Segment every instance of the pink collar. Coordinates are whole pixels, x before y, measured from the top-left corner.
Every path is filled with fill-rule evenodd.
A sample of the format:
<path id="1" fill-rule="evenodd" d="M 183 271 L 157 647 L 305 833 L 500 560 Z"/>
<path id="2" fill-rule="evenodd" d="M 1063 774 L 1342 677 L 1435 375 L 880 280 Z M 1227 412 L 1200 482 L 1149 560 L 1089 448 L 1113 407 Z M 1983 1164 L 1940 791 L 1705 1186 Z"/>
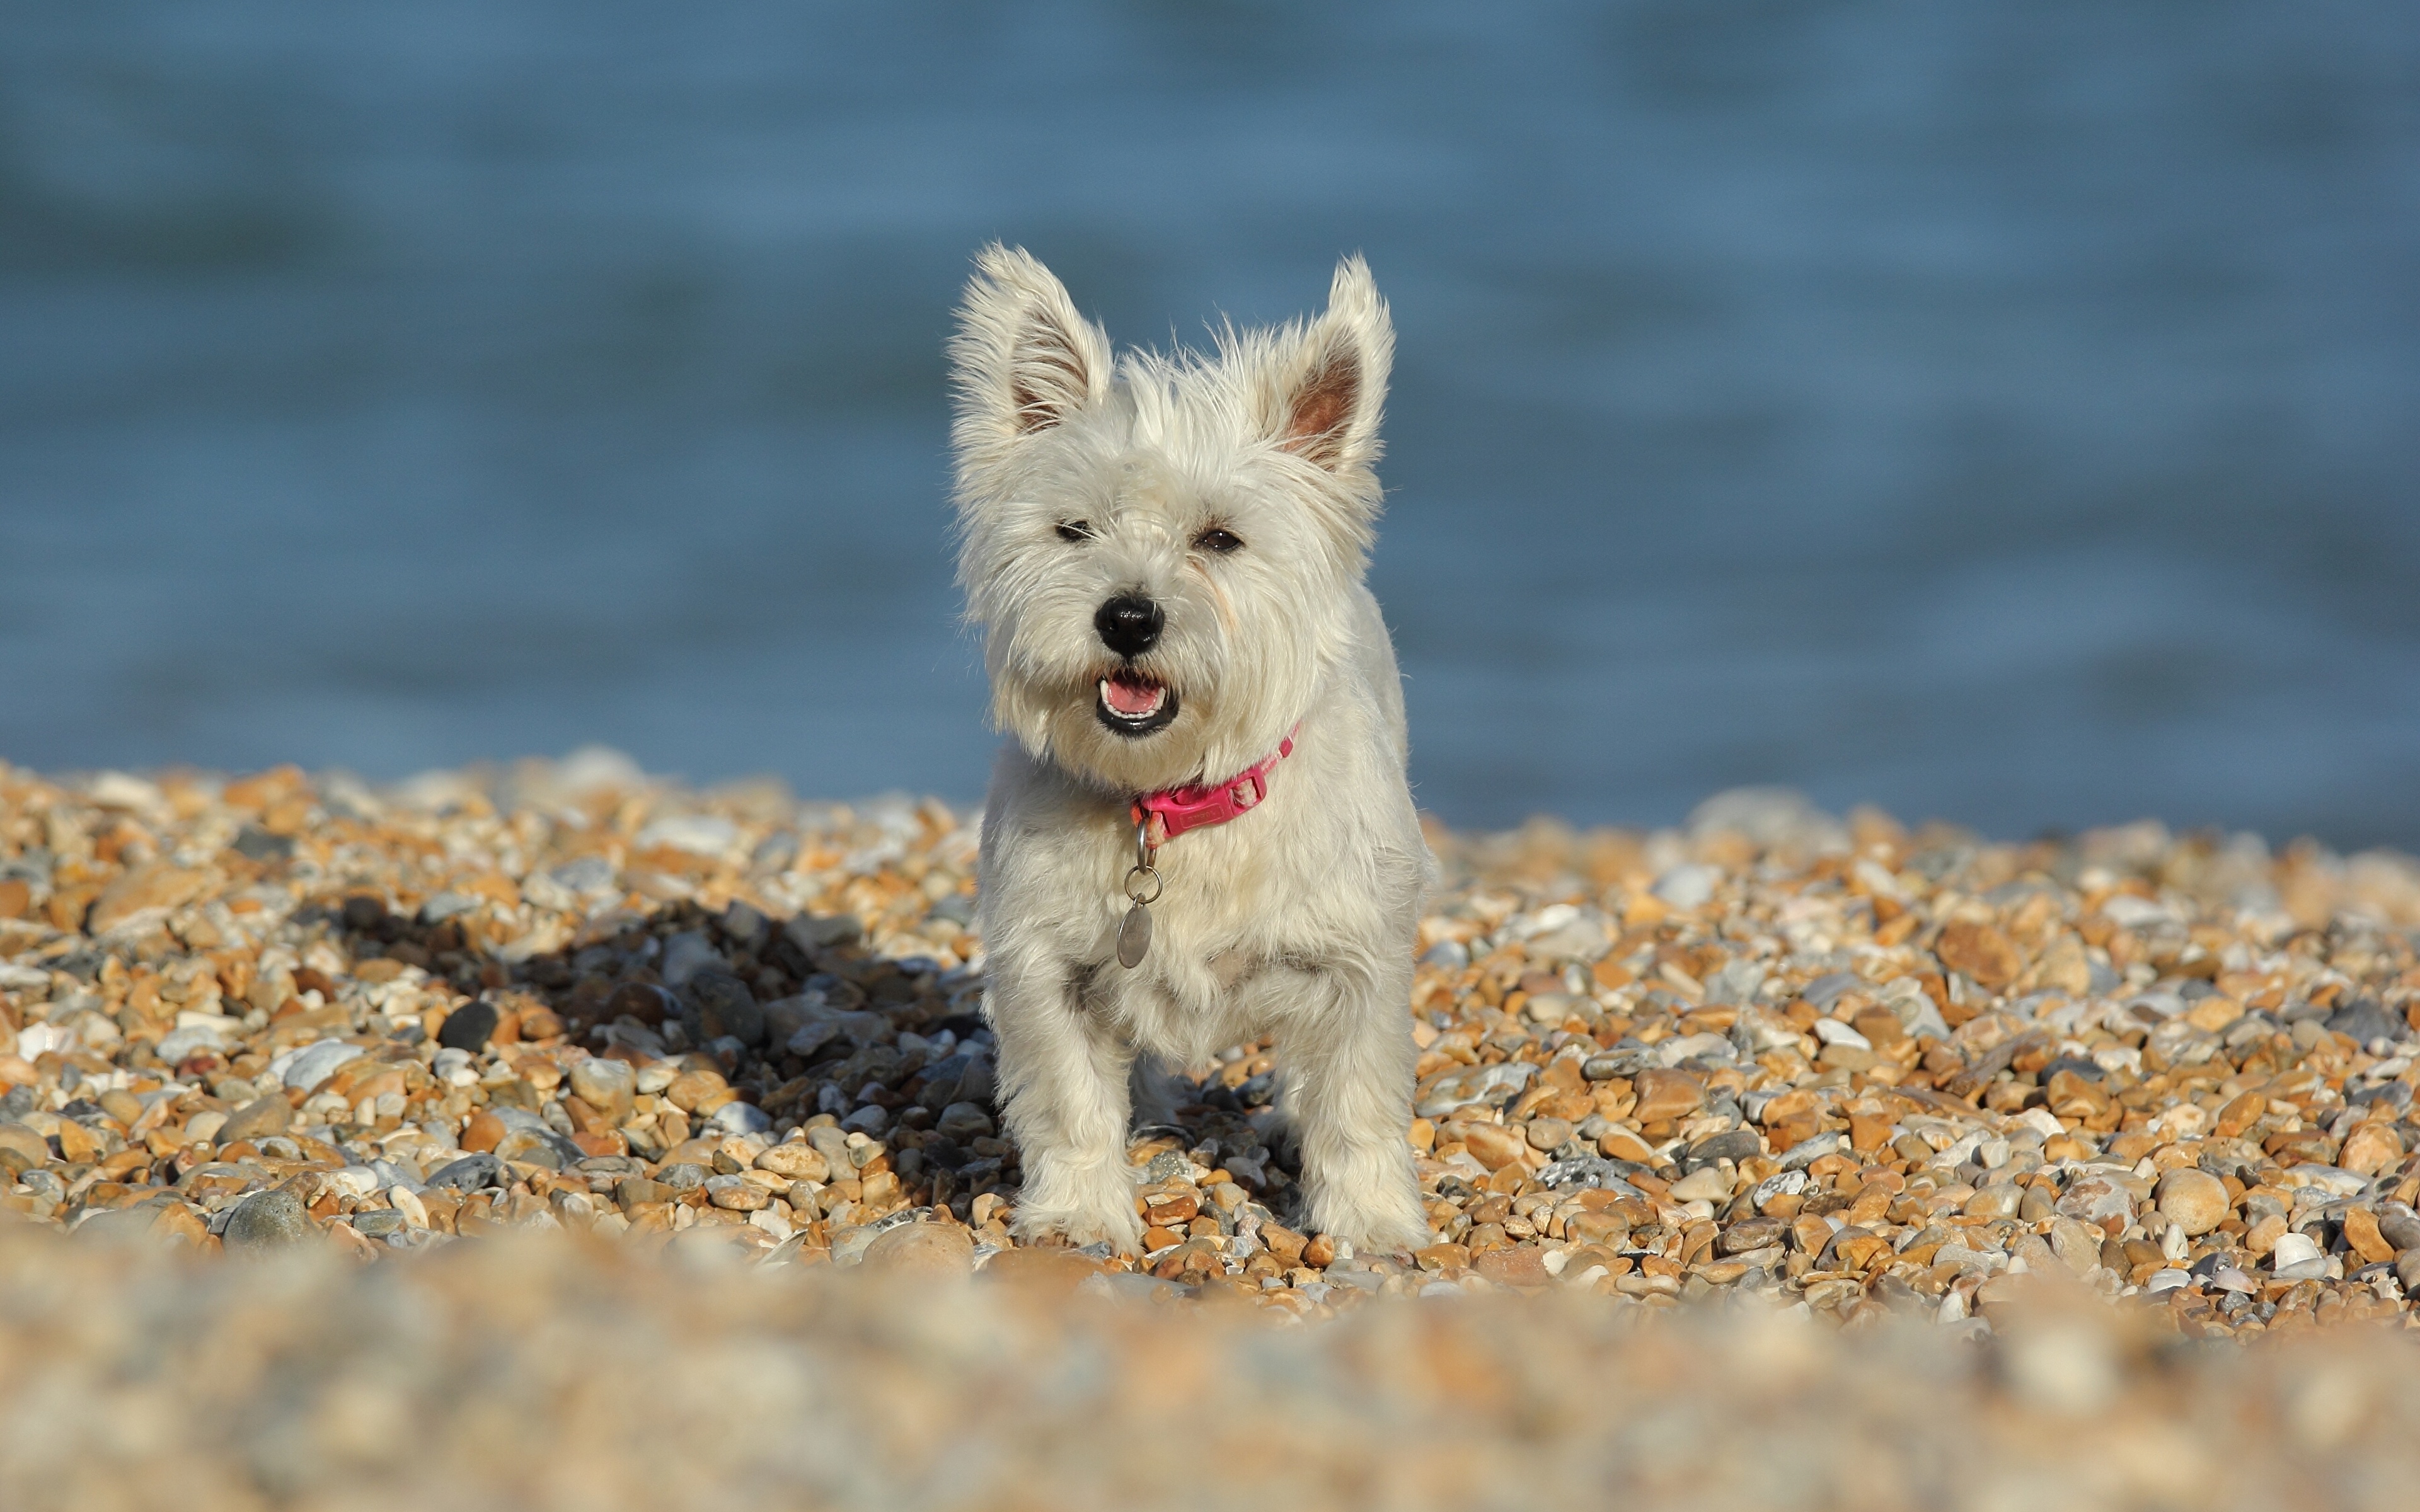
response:
<path id="1" fill-rule="evenodd" d="M 1187 830 L 1223 824 L 1260 805 L 1266 798 L 1266 779 L 1280 761 L 1291 754 L 1299 728 L 1298 723 L 1274 753 L 1218 786 L 1186 786 L 1145 793 L 1131 802 L 1130 810 L 1136 825 L 1144 827 L 1143 843 L 1152 850 Z"/>

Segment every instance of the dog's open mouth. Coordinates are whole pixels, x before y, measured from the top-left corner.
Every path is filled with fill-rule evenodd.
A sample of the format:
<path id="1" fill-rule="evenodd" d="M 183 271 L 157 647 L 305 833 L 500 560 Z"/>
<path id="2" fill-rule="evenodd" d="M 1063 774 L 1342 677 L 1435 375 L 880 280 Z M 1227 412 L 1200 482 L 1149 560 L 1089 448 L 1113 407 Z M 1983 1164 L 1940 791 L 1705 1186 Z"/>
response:
<path id="1" fill-rule="evenodd" d="M 1164 729 L 1176 716 L 1178 701 L 1175 691 L 1131 669 L 1122 669 L 1099 680 L 1095 713 L 1105 727 L 1121 735 L 1140 736 Z"/>

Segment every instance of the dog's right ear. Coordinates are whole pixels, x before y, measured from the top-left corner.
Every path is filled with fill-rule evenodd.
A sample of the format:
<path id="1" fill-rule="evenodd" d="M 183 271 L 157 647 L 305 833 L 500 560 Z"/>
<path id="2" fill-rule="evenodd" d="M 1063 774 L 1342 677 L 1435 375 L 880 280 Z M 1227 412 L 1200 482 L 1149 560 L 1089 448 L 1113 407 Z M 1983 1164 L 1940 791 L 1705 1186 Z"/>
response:
<path id="1" fill-rule="evenodd" d="M 1061 282 L 1031 254 L 994 243 L 982 251 L 958 313 L 958 329 L 950 345 L 956 410 L 953 432 L 962 484 L 978 477 L 1019 440 L 1060 424 L 1108 393 L 1112 356 L 1106 333 L 1080 316 Z"/>

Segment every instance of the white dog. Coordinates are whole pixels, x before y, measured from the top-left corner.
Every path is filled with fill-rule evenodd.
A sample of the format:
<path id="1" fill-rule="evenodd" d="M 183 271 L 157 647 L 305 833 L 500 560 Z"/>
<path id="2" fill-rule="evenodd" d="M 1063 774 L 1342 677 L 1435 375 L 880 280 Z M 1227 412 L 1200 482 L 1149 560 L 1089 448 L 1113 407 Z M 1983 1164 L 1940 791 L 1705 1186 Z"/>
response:
<path id="1" fill-rule="evenodd" d="M 1223 1045 L 1275 1033 L 1287 1115 L 1300 1141 L 1309 1225 L 1367 1249 L 1400 1250 L 1430 1242 L 1406 1141 L 1414 1058 L 1408 1007 L 1418 910 L 1431 865 L 1407 786 L 1404 709 L 1388 631 L 1363 578 L 1381 491 L 1373 471 L 1393 337 L 1386 307 L 1357 256 L 1338 267 L 1324 316 L 1275 332 L 1222 332 L 1214 355 L 1131 353 L 1120 363 L 1054 276 L 1030 255 L 995 246 L 981 255 L 953 345 L 961 582 L 985 639 L 995 721 L 1010 735 L 995 769 L 983 829 L 979 901 L 1007 1123 L 1023 1154 L 1017 1232 L 1136 1249 L 1141 1237 L 1126 1151 L 1130 1072 L 1139 1054 L 1195 1065 Z"/>

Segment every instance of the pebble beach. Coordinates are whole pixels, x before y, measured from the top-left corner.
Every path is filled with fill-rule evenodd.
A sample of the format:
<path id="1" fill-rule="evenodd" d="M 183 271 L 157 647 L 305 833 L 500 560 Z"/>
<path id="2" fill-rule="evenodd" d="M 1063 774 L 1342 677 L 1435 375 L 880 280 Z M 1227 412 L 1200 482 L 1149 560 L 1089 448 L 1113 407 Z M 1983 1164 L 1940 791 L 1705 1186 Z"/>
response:
<path id="1" fill-rule="evenodd" d="M 1143 1256 L 1012 1243 L 1018 1155 L 1000 1134 L 972 900 L 977 816 L 935 801 L 801 802 L 772 782 L 691 791 L 595 751 L 375 787 L 342 776 L 0 773 L 0 1498 L 11 1506 L 625 1506 L 735 1493 L 777 1505 L 1384 1504 L 1509 1505 L 1620 1491 L 1673 1506 L 2402 1505 L 2420 1458 L 2411 1293 L 2420 1289 L 2419 865 L 2408 856 L 2134 825 L 2013 844 L 1759 790 L 1718 795 L 1672 831 L 1430 832 L 1440 865 L 1409 1011 L 1420 1055 L 1411 1142 L 1437 1243 L 1375 1257 L 1299 1227 L 1271 1044 L 1241 1044 L 1186 1072 L 1177 1121 L 1134 1140 Z"/>

